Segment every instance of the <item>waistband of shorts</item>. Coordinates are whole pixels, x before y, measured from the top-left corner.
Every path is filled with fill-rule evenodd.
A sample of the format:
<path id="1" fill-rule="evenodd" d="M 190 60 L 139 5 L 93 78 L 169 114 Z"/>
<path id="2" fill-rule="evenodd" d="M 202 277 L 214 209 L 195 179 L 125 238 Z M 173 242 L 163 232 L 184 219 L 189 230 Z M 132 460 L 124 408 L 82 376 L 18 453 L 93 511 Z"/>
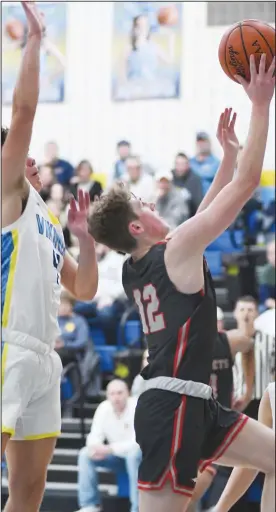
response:
<path id="1" fill-rule="evenodd" d="M 174 392 L 182 395 L 186 395 L 198 398 L 209 400 L 212 395 L 212 388 L 209 386 L 203 383 L 192 381 L 187 381 L 175 378 L 161 376 L 163 377 L 158 377 L 147 380 L 144 381 L 144 386 L 143 392 L 144 392 L 150 389 L 159 389 Z"/>
<path id="2" fill-rule="evenodd" d="M 6 343 L 19 346 L 25 349 L 33 351 L 42 355 L 46 355 L 53 351 L 54 347 L 54 344 L 47 344 L 36 338 L 27 334 L 21 332 L 3 328 L 2 331 L 2 339 L 4 343 Z"/>

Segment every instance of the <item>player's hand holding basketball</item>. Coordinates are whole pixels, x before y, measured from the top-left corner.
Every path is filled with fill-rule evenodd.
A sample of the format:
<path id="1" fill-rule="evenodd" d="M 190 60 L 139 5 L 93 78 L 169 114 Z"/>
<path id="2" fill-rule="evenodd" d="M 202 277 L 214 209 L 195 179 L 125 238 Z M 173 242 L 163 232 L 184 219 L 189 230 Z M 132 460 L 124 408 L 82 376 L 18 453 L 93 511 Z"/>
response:
<path id="1" fill-rule="evenodd" d="M 242 77 L 238 75 L 235 75 L 236 80 L 242 85 L 247 95 L 254 105 L 260 107 L 269 106 L 273 96 L 275 87 L 275 56 L 267 72 L 265 71 L 266 65 L 266 55 L 262 54 L 260 61 L 259 67 L 259 71 L 257 73 L 256 62 L 254 55 L 250 55 L 250 74 L 251 78 L 249 83 Z"/>
<path id="2" fill-rule="evenodd" d="M 28 26 L 28 33 L 29 37 L 34 35 L 42 37 L 45 33 L 45 29 L 44 18 L 42 14 L 39 11 L 35 3 L 36 2 L 24 1 L 26 2 L 21 2 L 27 18 Z"/>
<path id="3" fill-rule="evenodd" d="M 89 193 L 78 190 L 78 201 L 71 197 L 70 203 L 70 207 L 68 213 L 68 227 L 72 234 L 76 236 L 79 239 L 86 238 L 91 236 L 88 232 L 88 225 L 87 220 L 89 209 L 90 204 L 90 200 Z"/>
<path id="4" fill-rule="evenodd" d="M 236 158 L 238 153 L 239 147 L 239 141 L 236 135 L 235 130 L 235 126 L 237 115 L 235 112 L 232 116 L 232 108 L 226 108 L 224 112 L 221 114 L 217 130 L 217 138 L 224 151 L 224 155 L 227 156 Z"/>

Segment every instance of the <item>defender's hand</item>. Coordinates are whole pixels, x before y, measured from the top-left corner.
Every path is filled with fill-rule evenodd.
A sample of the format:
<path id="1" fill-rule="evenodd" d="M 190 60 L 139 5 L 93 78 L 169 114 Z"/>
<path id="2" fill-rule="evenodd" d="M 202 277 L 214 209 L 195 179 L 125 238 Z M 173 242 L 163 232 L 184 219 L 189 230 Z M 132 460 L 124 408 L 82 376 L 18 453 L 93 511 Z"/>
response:
<path id="1" fill-rule="evenodd" d="M 28 24 L 28 34 L 29 36 L 36 35 L 40 35 L 41 37 L 45 34 L 45 30 L 44 17 L 39 11 L 35 3 L 28 1 L 24 1 L 26 2 L 21 2 L 23 8 L 25 12 Z"/>
<path id="2" fill-rule="evenodd" d="M 72 234 L 76 236 L 78 239 L 89 236 L 88 232 L 88 228 L 87 219 L 89 211 L 90 201 L 89 193 L 78 190 L 78 202 L 73 198 L 71 198 L 70 203 L 70 207 L 68 213 L 68 227 Z"/>
<path id="3" fill-rule="evenodd" d="M 260 107 L 269 106 L 273 96 L 275 87 L 275 56 L 267 72 L 265 70 L 266 59 L 266 55 L 262 54 L 260 61 L 259 67 L 259 71 L 257 74 L 256 63 L 254 55 L 250 55 L 250 74 L 251 78 L 249 83 L 242 77 L 238 75 L 235 75 L 236 80 L 242 85 L 245 91 L 249 98 L 252 102 L 254 106 Z"/>
<path id="4" fill-rule="evenodd" d="M 239 148 L 239 141 L 236 135 L 235 130 L 235 126 L 237 115 L 235 112 L 232 117 L 232 108 L 226 108 L 224 112 L 221 114 L 217 130 L 217 138 L 224 151 L 224 155 L 229 156 L 237 156 Z"/>

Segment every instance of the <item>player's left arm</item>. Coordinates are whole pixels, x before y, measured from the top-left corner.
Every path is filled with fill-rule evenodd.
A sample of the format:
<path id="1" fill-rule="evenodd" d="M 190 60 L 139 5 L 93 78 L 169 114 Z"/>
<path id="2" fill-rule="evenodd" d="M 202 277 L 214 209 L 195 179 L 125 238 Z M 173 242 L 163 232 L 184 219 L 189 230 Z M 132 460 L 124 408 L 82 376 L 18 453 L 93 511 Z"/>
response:
<path id="1" fill-rule="evenodd" d="M 68 226 L 71 232 L 78 238 L 80 251 L 78 265 L 68 252 L 65 254 L 64 263 L 61 272 L 61 283 L 74 297 L 81 301 L 88 301 L 93 299 L 97 291 L 98 283 L 98 270 L 95 249 L 95 243 L 93 237 L 88 233 L 87 218 L 90 200 L 88 193 L 84 193 L 80 190 L 78 194 L 78 204 L 73 197 L 70 202 L 70 208 L 68 214 Z"/>
<path id="2" fill-rule="evenodd" d="M 244 494 L 248 489 L 259 472 L 254 469 L 234 467 L 229 479 L 217 504 L 213 510 L 213 512 L 228 512 L 233 506 Z M 258 421 L 270 428 L 272 428 L 273 423 L 272 414 L 268 390 L 266 389 L 261 401 L 258 414 Z"/>
<path id="3" fill-rule="evenodd" d="M 252 398 L 254 384 L 255 374 L 255 363 L 254 342 L 251 337 L 243 334 L 240 330 L 237 329 L 229 331 L 226 333 L 233 359 L 233 360 L 238 352 L 241 352 L 242 356 L 242 368 L 245 386 L 245 391 L 243 395 L 233 402 L 233 408 L 241 411 L 245 409 L 250 402 Z"/>
<path id="4" fill-rule="evenodd" d="M 197 213 L 200 213 L 208 207 L 218 194 L 233 178 L 234 172 L 236 165 L 239 148 L 239 142 L 235 132 L 235 126 L 237 115 L 235 112 L 232 117 L 232 108 L 226 108 L 224 112 L 220 116 L 216 136 L 223 150 L 223 158 L 212 184 L 200 204 Z"/>

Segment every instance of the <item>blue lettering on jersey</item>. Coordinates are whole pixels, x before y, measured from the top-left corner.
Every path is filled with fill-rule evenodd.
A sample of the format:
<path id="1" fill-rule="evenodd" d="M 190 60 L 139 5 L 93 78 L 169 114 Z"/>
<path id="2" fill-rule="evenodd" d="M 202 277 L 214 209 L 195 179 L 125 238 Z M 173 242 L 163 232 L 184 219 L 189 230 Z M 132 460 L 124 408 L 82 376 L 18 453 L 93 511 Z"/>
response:
<path id="1" fill-rule="evenodd" d="M 37 223 L 39 234 L 42 235 L 46 236 L 49 240 L 51 240 L 55 249 L 63 256 L 65 253 L 66 248 L 62 239 L 59 235 L 54 225 L 53 225 L 47 220 L 38 214 L 36 214 Z"/>

